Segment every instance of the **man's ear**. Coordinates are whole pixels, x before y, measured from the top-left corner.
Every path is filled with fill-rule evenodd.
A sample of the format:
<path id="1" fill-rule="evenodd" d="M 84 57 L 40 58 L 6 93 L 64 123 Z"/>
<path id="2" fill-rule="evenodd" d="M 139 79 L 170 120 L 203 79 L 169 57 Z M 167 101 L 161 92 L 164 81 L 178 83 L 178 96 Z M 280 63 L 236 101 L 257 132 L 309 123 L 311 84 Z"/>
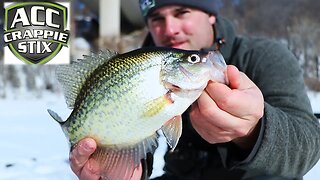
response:
<path id="1" fill-rule="evenodd" d="M 215 24 L 216 20 L 216 16 L 209 14 L 209 22 L 211 25 Z"/>

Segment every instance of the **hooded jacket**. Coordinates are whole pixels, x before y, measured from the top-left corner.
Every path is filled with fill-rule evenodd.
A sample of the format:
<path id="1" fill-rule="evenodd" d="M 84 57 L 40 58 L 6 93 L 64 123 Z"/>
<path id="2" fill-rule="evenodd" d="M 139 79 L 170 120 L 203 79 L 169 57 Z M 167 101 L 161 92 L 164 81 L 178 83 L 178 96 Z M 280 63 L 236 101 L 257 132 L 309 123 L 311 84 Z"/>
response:
<path id="1" fill-rule="evenodd" d="M 183 115 L 183 132 L 176 149 L 172 152 L 168 151 L 165 156 L 165 173 L 160 179 L 191 179 L 195 180 L 202 179 L 246 179 L 264 175 L 272 175 L 295 179 L 301 179 L 317 162 L 320 156 L 320 129 L 319 122 L 313 114 L 309 100 L 307 96 L 303 78 L 302 71 L 295 56 L 283 45 L 275 41 L 258 38 L 252 38 L 236 36 L 234 29 L 229 21 L 220 16 L 217 16 L 217 21 L 214 26 L 216 41 L 224 38 L 224 43 L 220 44 L 214 43 L 214 47 L 221 45 L 220 50 L 225 59 L 227 64 L 235 65 L 238 69 L 246 74 L 259 88 L 263 94 L 265 103 L 264 115 L 260 121 L 260 130 L 258 138 L 253 148 L 248 151 L 243 150 L 231 142 L 218 144 L 210 144 L 201 138 L 197 132 L 193 129 L 189 119 L 188 110 Z M 149 33 L 143 45 L 144 46 L 155 46 Z"/>

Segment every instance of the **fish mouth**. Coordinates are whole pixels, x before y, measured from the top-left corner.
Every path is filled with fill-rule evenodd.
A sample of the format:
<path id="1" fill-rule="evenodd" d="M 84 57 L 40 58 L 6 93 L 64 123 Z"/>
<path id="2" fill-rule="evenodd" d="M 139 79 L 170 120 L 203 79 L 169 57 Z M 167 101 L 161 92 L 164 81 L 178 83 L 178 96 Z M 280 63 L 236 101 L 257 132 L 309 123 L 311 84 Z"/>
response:
<path id="1" fill-rule="evenodd" d="M 177 85 L 173 84 L 169 82 L 167 82 L 166 81 L 165 86 L 168 91 L 167 93 L 169 93 L 172 101 L 173 103 L 176 97 L 185 98 L 199 97 L 204 88 L 205 87 L 189 88 L 183 88 Z"/>
<path id="2" fill-rule="evenodd" d="M 183 92 L 197 91 L 201 90 L 202 91 L 206 85 L 207 84 L 203 84 L 199 86 L 192 86 L 193 83 L 188 83 L 185 87 L 183 86 L 178 85 L 171 82 L 166 81 L 164 84 L 165 88 L 169 90 L 169 91 L 174 93 Z"/>
<path id="3" fill-rule="evenodd" d="M 166 89 L 170 90 L 172 92 L 177 92 L 181 91 L 182 88 L 177 85 L 173 84 L 169 82 L 165 82 L 165 85 Z"/>
<path id="4" fill-rule="evenodd" d="M 213 81 L 220 82 L 220 83 L 229 84 L 229 81 L 226 75 L 225 76 L 225 72 L 227 65 L 222 55 L 219 51 L 210 51 L 207 56 L 207 59 L 210 63 L 211 68 L 215 70 L 211 72 L 211 78 L 209 78 Z"/>

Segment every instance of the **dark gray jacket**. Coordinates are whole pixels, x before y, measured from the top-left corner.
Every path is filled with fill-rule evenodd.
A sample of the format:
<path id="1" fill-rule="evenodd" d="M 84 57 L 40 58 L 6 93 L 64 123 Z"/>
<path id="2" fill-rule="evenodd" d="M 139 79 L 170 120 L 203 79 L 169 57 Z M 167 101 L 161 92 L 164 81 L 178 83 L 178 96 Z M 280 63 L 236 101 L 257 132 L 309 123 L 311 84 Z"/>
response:
<path id="1" fill-rule="evenodd" d="M 183 114 L 183 133 L 178 145 L 174 152 L 167 152 L 165 156 L 166 163 L 165 168 L 166 173 L 161 179 L 244 179 L 262 175 L 273 175 L 291 178 L 299 179 L 311 169 L 316 163 L 320 156 L 320 129 L 319 122 L 313 114 L 306 91 L 301 70 L 297 60 L 291 52 L 283 45 L 274 41 L 264 39 L 241 37 L 236 36 L 232 25 L 225 19 L 219 16 L 215 25 L 215 35 L 216 39 L 224 39 L 225 43 L 221 45 L 221 51 L 227 63 L 234 65 L 248 76 L 259 88 L 262 92 L 265 100 L 265 106 L 264 115 L 261 120 L 260 133 L 257 141 L 253 149 L 247 152 L 241 149 L 231 142 L 220 144 L 210 144 L 203 140 L 192 127 L 189 121 L 188 111 Z M 148 36 L 143 46 L 153 46 L 152 39 Z"/>

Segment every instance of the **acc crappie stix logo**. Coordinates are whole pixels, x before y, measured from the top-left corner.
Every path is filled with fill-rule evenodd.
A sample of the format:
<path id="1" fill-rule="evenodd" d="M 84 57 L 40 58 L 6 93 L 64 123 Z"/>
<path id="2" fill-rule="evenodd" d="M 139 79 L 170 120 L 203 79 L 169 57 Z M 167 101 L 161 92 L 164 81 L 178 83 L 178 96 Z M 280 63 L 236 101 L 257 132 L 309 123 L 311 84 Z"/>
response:
<path id="1" fill-rule="evenodd" d="M 11 62 L 12 54 L 19 59 L 28 64 L 44 64 L 54 59 L 57 60 L 52 64 L 62 64 L 69 63 L 69 57 L 70 55 L 68 45 L 69 38 L 68 21 L 68 14 L 67 7 L 57 3 L 47 2 L 27 2 L 23 3 L 10 3 L 9 5 L 5 2 L 4 34 L 5 50 L 4 60 L 5 64 L 16 64 Z M 57 55 L 61 53 L 65 55 L 57 57 Z M 61 51 L 63 48 L 68 50 Z M 9 55 L 11 50 L 11 56 Z"/>

